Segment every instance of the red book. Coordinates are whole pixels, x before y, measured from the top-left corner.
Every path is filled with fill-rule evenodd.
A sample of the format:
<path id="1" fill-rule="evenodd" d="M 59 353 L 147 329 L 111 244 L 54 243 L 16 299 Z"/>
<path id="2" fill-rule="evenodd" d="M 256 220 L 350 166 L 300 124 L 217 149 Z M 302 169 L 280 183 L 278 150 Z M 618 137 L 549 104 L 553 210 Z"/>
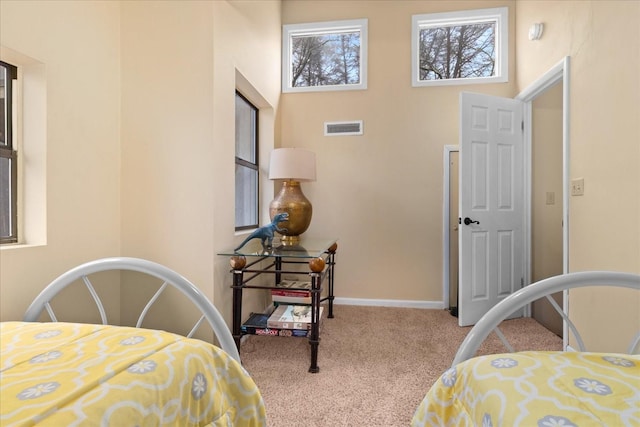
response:
<path id="1" fill-rule="evenodd" d="M 279 287 L 271 290 L 272 300 L 280 303 L 307 304 L 311 304 L 311 282 L 307 281 L 282 280 L 277 286 Z"/>
<path id="2" fill-rule="evenodd" d="M 272 289 L 271 295 L 276 295 L 285 296 L 298 297 L 307 297 L 311 295 L 311 291 L 306 291 L 288 290 Z"/>

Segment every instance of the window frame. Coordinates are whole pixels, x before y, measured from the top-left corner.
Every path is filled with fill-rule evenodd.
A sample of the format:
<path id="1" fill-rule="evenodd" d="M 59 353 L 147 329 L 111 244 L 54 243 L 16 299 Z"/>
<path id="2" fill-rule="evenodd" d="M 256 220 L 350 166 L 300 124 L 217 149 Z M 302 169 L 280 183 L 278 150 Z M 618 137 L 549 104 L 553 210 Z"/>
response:
<path id="1" fill-rule="evenodd" d="M 503 83 L 508 82 L 509 74 L 509 32 L 508 7 L 492 8 L 416 15 L 412 15 L 412 87 L 477 84 L 496 83 Z M 419 75 L 420 55 L 420 39 L 419 34 L 421 29 L 431 27 L 443 27 L 485 23 L 488 22 L 495 22 L 495 75 L 490 77 L 474 77 L 431 80 L 420 80 Z"/>
<path id="2" fill-rule="evenodd" d="M 15 97 L 17 93 L 14 89 L 14 83 L 18 78 L 18 67 L 4 61 L 0 61 L 0 65 L 6 70 L 5 81 L 5 124 L 6 128 L 5 143 L 0 145 L 0 158 L 9 159 L 11 166 L 10 172 L 9 205 L 9 235 L 0 235 L 0 244 L 18 243 L 18 216 L 17 209 L 18 189 L 17 185 L 18 169 L 18 157 L 16 147 L 16 141 L 14 135 L 17 130 L 14 126 L 15 124 L 15 115 L 13 110 L 16 103 Z M 4 216 L 4 206 L 2 213 Z"/>
<path id="3" fill-rule="evenodd" d="M 237 97 L 241 98 L 254 112 L 253 144 L 252 148 L 255 154 L 254 163 L 239 157 L 237 151 L 235 154 L 235 167 L 241 167 L 250 169 L 256 171 L 256 188 L 254 204 L 254 216 L 256 219 L 256 223 L 237 226 L 236 217 L 234 213 L 234 226 L 236 232 L 258 228 L 260 220 L 260 205 L 259 201 L 260 197 L 260 181 L 259 158 L 259 108 L 245 96 L 240 91 L 236 90 L 235 95 L 234 102 L 236 102 Z M 235 193 L 237 198 L 237 183 L 235 183 Z M 235 206 L 236 211 L 239 206 Z"/>
<path id="4" fill-rule="evenodd" d="M 368 26 L 368 19 L 359 19 L 308 23 L 300 24 L 291 24 L 283 25 L 282 40 L 282 93 L 310 92 L 337 91 L 346 90 L 363 90 L 367 89 Z M 292 38 L 298 36 L 309 36 L 327 34 L 336 34 L 356 31 L 360 33 L 360 82 L 356 84 L 327 85 L 315 86 L 295 87 L 291 85 L 292 79 Z"/>

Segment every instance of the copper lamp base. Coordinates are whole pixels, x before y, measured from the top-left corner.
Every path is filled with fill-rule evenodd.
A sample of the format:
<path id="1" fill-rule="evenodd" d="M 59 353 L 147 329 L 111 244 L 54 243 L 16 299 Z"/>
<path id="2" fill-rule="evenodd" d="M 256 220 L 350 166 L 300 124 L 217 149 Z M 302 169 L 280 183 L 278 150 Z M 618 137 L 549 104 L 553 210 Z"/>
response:
<path id="1" fill-rule="evenodd" d="M 282 244 L 291 246 L 299 243 L 301 234 L 307 230 L 310 224 L 312 215 L 312 206 L 310 202 L 303 194 L 299 182 L 294 180 L 288 180 L 283 182 L 281 190 L 274 200 L 270 204 L 269 213 L 272 220 L 277 213 L 286 212 L 289 214 L 289 220 L 279 223 L 279 228 L 286 229 L 279 234 L 282 234 Z"/>
<path id="2" fill-rule="evenodd" d="M 281 244 L 284 246 L 295 246 L 299 245 L 300 241 L 300 236 L 298 235 L 293 236 L 283 235 L 281 238 Z"/>

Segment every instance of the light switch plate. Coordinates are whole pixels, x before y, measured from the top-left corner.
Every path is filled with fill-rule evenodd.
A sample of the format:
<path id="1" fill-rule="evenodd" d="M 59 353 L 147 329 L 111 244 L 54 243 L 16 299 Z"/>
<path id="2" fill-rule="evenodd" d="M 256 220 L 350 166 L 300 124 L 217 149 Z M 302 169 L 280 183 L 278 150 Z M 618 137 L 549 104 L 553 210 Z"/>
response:
<path id="1" fill-rule="evenodd" d="M 571 195 L 574 196 L 580 196 L 584 195 L 584 178 L 579 178 L 571 181 Z"/>
<path id="2" fill-rule="evenodd" d="M 546 204 L 549 205 L 554 205 L 555 203 L 555 193 L 553 192 L 546 192 Z"/>

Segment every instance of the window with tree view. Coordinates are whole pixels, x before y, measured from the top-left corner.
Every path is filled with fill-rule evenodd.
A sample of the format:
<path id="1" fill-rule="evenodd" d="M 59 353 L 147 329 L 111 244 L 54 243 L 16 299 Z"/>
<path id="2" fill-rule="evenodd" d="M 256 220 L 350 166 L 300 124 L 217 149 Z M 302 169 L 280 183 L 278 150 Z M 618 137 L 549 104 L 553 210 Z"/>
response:
<path id="1" fill-rule="evenodd" d="M 507 8 L 497 8 L 447 13 L 417 15 L 413 17 L 412 33 L 413 57 L 413 85 L 418 86 L 499 82 L 506 82 L 508 78 L 507 67 L 508 38 Z"/>
<path id="2" fill-rule="evenodd" d="M 15 121 L 13 112 L 14 106 L 14 88 L 17 77 L 17 68 L 7 63 L 0 61 L 0 243 L 12 243 L 17 241 L 17 157 L 14 145 L 14 137 Z"/>
<path id="3" fill-rule="evenodd" d="M 292 92 L 355 89 L 366 89 L 366 58 L 367 20 L 354 20 L 352 21 L 338 21 L 321 23 L 285 25 L 283 29 L 283 92 Z"/>

